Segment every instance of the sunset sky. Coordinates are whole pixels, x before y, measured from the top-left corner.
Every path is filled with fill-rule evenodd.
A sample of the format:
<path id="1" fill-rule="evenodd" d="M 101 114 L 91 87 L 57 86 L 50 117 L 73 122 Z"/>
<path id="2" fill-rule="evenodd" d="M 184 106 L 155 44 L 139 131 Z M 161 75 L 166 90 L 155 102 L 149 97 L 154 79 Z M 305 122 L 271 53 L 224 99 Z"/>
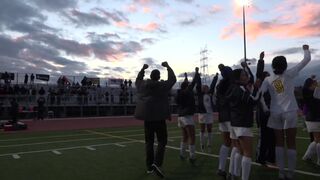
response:
<path id="1" fill-rule="evenodd" d="M 217 73 L 217 64 L 222 63 L 230 66 L 237 65 L 243 57 L 242 7 L 234 0 L 0 0 L 0 72 L 6 71 L 24 73 L 42 73 L 55 75 L 96 76 L 103 78 L 129 78 L 134 79 L 144 63 L 149 64 L 152 68 L 159 68 L 165 73 L 160 65 L 162 61 L 168 61 L 178 76 L 186 72 L 192 72 L 196 66 L 200 66 L 200 50 L 207 47 L 209 60 L 209 74 Z M 320 0 L 252 0 L 250 6 L 246 7 L 247 29 L 247 58 L 258 58 L 260 51 L 266 51 L 266 62 L 270 63 L 273 57 L 277 55 L 285 55 L 289 62 L 293 63 L 302 59 L 301 45 L 305 43 L 311 45 L 313 61 L 318 63 L 320 59 Z"/>

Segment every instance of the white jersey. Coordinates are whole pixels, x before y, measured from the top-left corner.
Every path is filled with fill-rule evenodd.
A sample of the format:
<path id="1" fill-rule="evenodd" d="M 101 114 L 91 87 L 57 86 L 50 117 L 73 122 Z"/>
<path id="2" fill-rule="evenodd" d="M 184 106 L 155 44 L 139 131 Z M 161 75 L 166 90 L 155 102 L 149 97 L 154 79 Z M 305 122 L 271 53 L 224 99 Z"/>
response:
<path id="1" fill-rule="evenodd" d="M 304 59 L 299 63 L 295 66 L 285 71 L 283 74 L 279 75 L 274 74 L 266 78 L 263 83 L 261 87 L 261 91 L 264 92 L 269 91 L 271 98 L 270 112 L 275 113 L 280 113 L 298 110 L 298 106 L 295 98 L 294 91 L 294 78 L 298 75 L 300 70 L 301 70 L 310 62 L 311 58 L 310 51 L 305 49 L 304 54 Z"/>
<path id="2" fill-rule="evenodd" d="M 211 96 L 208 94 L 204 94 L 203 97 L 203 103 L 207 113 L 212 114 L 213 113 L 211 101 Z"/>

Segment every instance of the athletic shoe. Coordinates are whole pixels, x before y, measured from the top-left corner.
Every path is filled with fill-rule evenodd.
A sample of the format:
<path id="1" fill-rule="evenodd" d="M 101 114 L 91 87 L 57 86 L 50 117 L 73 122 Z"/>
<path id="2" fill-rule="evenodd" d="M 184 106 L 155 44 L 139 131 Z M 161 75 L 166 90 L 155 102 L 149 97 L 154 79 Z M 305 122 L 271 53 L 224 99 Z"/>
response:
<path id="1" fill-rule="evenodd" d="M 201 152 L 204 152 L 205 148 L 205 147 L 206 146 L 202 145 L 199 147 L 201 148 Z"/>
<path id="2" fill-rule="evenodd" d="M 312 158 L 308 156 L 304 156 L 303 155 L 302 160 L 307 161 L 312 161 Z"/>
<path id="3" fill-rule="evenodd" d="M 216 173 L 218 175 L 223 177 L 227 177 L 227 173 L 226 172 L 219 169 Z"/>
<path id="4" fill-rule="evenodd" d="M 186 157 L 180 154 L 179 156 L 180 160 L 184 161 L 186 158 Z"/>
<path id="5" fill-rule="evenodd" d="M 195 165 L 196 158 L 190 158 L 189 161 L 192 165 Z"/>
<path id="6" fill-rule="evenodd" d="M 228 180 L 236 180 L 236 176 L 232 175 L 233 174 L 228 174 L 226 178 Z"/>
<path id="7" fill-rule="evenodd" d="M 164 178 L 165 177 L 163 173 L 160 168 L 160 166 L 159 168 L 156 164 L 152 164 L 152 166 L 154 170 L 155 174 L 161 178 Z"/>
<path id="8" fill-rule="evenodd" d="M 207 152 L 210 153 L 212 152 L 212 150 L 211 146 L 207 146 Z"/>
<path id="9" fill-rule="evenodd" d="M 154 172 L 153 168 L 152 170 L 147 170 L 147 174 L 153 174 Z"/>

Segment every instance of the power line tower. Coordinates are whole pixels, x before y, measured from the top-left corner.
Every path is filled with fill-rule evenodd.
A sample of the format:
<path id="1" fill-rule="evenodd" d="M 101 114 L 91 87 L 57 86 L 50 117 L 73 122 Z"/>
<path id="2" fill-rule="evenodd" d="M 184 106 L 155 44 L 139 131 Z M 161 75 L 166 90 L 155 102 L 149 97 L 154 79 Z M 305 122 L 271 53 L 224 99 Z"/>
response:
<path id="1" fill-rule="evenodd" d="M 208 69 L 208 54 L 207 45 L 204 49 L 200 50 L 200 72 L 202 76 L 202 80 L 203 84 L 207 84 L 208 74 L 209 74 Z"/>

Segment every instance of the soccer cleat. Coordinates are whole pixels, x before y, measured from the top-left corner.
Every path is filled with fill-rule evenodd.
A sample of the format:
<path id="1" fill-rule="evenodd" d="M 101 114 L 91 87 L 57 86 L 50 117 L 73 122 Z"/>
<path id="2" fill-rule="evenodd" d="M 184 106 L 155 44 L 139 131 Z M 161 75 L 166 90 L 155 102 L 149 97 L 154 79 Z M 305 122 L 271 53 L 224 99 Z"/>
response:
<path id="1" fill-rule="evenodd" d="M 313 159 L 309 158 L 311 157 L 303 156 L 302 160 L 307 161 L 311 161 Z"/>
<path id="2" fill-rule="evenodd" d="M 180 154 L 179 156 L 180 160 L 184 161 L 186 158 L 186 157 Z"/>
<path id="3" fill-rule="evenodd" d="M 156 164 L 152 164 L 152 166 L 156 175 L 161 178 L 164 178 L 165 177 L 163 173 L 160 168 L 160 166 L 159 168 Z"/>
<path id="4" fill-rule="evenodd" d="M 147 174 L 153 174 L 154 172 L 153 168 L 152 170 L 147 170 Z"/>
<path id="5" fill-rule="evenodd" d="M 208 145 L 207 148 L 207 152 L 210 153 L 212 152 L 212 149 L 210 145 Z"/>
<path id="6" fill-rule="evenodd" d="M 205 147 L 206 146 L 202 145 L 199 147 L 201 148 L 201 152 L 204 152 L 205 148 Z"/>
<path id="7" fill-rule="evenodd" d="M 216 173 L 218 175 L 223 177 L 227 177 L 227 173 L 226 172 L 219 169 Z"/>
<path id="8" fill-rule="evenodd" d="M 192 165 L 195 165 L 196 159 L 194 158 L 190 158 L 189 161 Z"/>

